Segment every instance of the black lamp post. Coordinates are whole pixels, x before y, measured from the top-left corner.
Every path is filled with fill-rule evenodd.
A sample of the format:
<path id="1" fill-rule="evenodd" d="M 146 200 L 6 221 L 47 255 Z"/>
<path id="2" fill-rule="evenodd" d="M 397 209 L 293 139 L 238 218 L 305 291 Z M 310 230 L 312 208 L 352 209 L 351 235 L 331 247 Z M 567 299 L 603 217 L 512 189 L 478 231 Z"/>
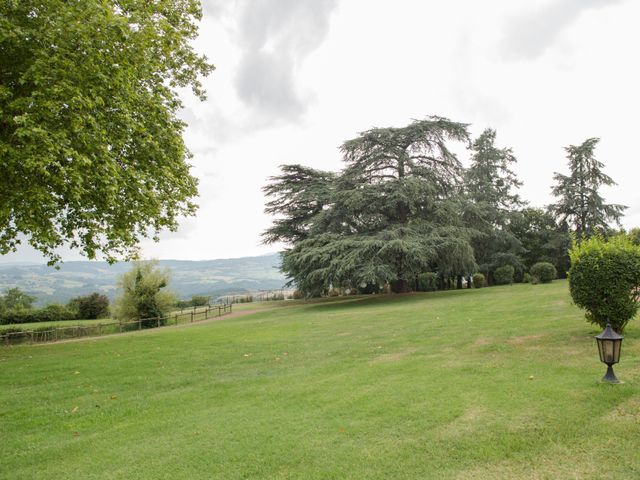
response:
<path id="1" fill-rule="evenodd" d="M 622 382 L 617 379 L 611 366 L 619 362 L 622 341 L 624 337 L 615 332 L 608 323 L 603 332 L 595 337 L 597 341 L 600 358 L 600 360 L 608 366 L 607 371 L 602 380 L 608 383 L 618 384 Z"/>

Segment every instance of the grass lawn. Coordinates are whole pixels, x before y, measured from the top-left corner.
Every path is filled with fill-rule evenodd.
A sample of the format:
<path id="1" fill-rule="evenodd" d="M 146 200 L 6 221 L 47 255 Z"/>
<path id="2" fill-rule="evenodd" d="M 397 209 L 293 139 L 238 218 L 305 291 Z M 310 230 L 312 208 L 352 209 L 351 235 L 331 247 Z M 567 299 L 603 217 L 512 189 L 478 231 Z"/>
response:
<path id="1" fill-rule="evenodd" d="M 0 348 L 0 478 L 7 479 L 447 479 L 561 479 L 640 478 L 640 325 L 631 322 L 622 349 L 622 362 L 615 372 L 625 385 L 614 386 L 598 383 L 606 367 L 598 362 L 593 329 L 570 302 L 566 281 L 546 285 L 524 285 L 387 297 L 348 297 L 305 304 L 289 302 L 253 314 L 220 321 L 68 343 Z"/>
<path id="2" fill-rule="evenodd" d="M 68 320 L 45 322 L 38 322 L 14 324 L 0 325 L 0 334 L 3 330 L 19 328 L 24 330 L 28 330 L 36 328 L 49 327 L 66 327 L 78 325 L 96 325 L 96 324 L 113 322 L 114 321 L 108 318 L 104 318 L 102 319 L 82 319 Z"/>

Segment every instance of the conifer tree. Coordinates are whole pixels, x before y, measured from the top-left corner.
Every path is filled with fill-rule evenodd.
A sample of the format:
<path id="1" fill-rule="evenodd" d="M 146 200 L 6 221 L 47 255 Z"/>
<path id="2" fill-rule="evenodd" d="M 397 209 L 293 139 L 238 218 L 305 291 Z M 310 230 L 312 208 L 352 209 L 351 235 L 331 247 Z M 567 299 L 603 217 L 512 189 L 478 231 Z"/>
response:
<path id="1" fill-rule="evenodd" d="M 510 230 L 511 217 L 524 203 L 516 191 L 522 184 L 511 167 L 517 162 L 511 148 L 499 148 L 495 145 L 496 131 L 492 129 L 486 129 L 472 144 L 470 148 L 472 154 L 470 167 L 464 172 L 464 187 L 468 204 L 465 211 L 465 220 L 477 233 L 472 240 L 473 250 L 480 269 L 491 283 L 493 269 L 509 264 L 514 267 L 518 274 L 522 273 L 523 267 L 519 255 L 523 250 L 519 241 Z"/>
<path id="2" fill-rule="evenodd" d="M 552 194 L 558 198 L 558 202 L 549 206 L 558 223 L 567 222 L 573 229 L 578 240 L 588 238 L 597 233 L 606 235 L 612 230 L 611 223 L 620 224 L 620 219 L 627 206 L 612 204 L 606 204 L 599 192 L 600 187 L 616 185 L 612 178 L 603 172 L 604 164 L 595 159 L 594 150 L 600 138 L 589 138 L 580 145 L 566 147 L 570 175 L 555 173 L 554 178 L 556 184 L 552 189 Z"/>
<path id="3" fill-rule="evenodd" d="M 284 215 L 265 234 L 266 241 L 285 240 L 292 246 L 283 253 L 283 270 L 306 294 L 317 294 L 331 287 L 359 287 L 392 282 L 395 292 L 409 291 L 419 273 L 437 268 L 460 275 L 470 272 L 475 266 L 472 252 L 468 242 L 469 234 L 462 223 L 460 198 L 462 166 L 448 146 L 450 142 L 468 142 L 466 125 L 438 117 L 429 117 L 402 128 L 374 128 L 343 144 L 341 148 L 346 166 L 342 172 L 330 180 L 325 173 L 299 175 L 303 170 L 298 166 L 294 168 L 296 175 L 284 168 L 282 176 L 274 177 L 265 191 L 276 198 L 267 205 L 267 213 Z M 283 235 L 278 229 L 286 226 L 290 236 Z"/>

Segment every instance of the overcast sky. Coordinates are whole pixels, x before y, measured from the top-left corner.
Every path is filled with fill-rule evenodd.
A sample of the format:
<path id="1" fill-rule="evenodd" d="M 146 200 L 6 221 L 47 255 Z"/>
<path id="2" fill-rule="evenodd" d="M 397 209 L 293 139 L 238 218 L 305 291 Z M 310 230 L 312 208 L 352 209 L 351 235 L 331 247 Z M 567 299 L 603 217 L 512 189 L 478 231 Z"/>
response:
<path id="1" fill-rule="evenodd" d="M 520 194 L 535 207 L 553 202 L 550 193 L 553 171 L 568 172 L 563 147 L 596 136 L 602 139 L 595 153 L 619 186 L 603 190 L 606 201 L 629 206 L 623 224 L 628 227 L 640 225 L 640 199 L 637 145 L 640 74 L 638 59 L 640 2 L 629 0 L 473 1 L 279 0 L 203 0 L 205 13 L 196 47 L 216 65 L 216 70 L 205 82 L 209 99 L 202 104 L 185 92 L 186 141 L 193 154 L 193 173 L 201 180 L 198 217 L 182 221 L 179 232 L 163 234 L 160 243 L 143 242 L 144 257 L 198 260 L 246 256 L 276 251 L 278 246 L 260 246 L 260 234 L 271 222 L 263 212 L 264 200 L 261 190 L 270 175 L 277 175 L 279 164 L 300 163 L 319 169 L 340 170 L 339 144 L 372 127 L 401 126 L 431 114 L 469 123 L 474 138 L 486 127 L 496 128 L 498 146 L 512 147 L 519 162 L 515 169 L 524 184 Z M 34 252 L 24 249 L 2 261 L 34 260 Z M 467 165 L 467 154 L 462 151 L 461 160 Z M 78 255 L 65 255 L 66 259 L 78 259 Z"/>

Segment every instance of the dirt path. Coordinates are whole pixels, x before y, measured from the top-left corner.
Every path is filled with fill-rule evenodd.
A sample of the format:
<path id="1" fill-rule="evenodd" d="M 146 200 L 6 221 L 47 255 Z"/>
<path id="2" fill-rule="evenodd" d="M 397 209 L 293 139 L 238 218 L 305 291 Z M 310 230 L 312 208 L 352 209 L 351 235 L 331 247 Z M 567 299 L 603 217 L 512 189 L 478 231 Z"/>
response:
<path id="1" fill-rule="evenodd" d="M 171 325 L 158 328 L 145 329 L 119 333 L 107 334 L 99 336 L 89 336 L 62 340 L 50 342 L 33 343 L 32 346 L 39 346 L 66 343 L 89 341 L 95 341 L 110 338 L 134 335 L 143 333 L 148 334 L 153 334 L 165 331 L 167 329 L 175 329 L 195 326 L 226 320 L 270 310 L 271 309 L 253 309 L 251 310 L 245 310 L 234 312 L 217 317 L 213 317 L 205 320 L 198 321 L 191 323 L 185 323 L 177 325 Z"/>

